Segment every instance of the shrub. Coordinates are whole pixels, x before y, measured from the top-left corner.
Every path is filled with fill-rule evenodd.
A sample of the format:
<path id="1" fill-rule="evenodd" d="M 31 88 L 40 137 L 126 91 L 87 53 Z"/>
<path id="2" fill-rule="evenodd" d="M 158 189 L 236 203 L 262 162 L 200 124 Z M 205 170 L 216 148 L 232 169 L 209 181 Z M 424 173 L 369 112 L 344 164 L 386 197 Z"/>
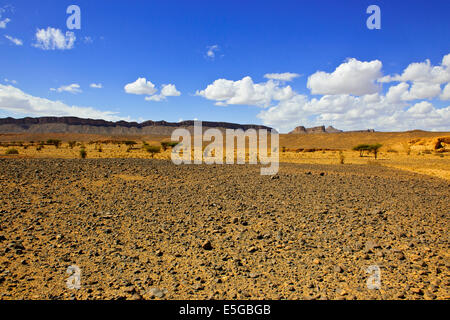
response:
<path id="1" fill-rule="evenodd" d="M 152 158 L 153 158 L 155 154 L 160 152 L 161 151 L 161 147 L 157 146 L 151 146 L 149 145 L 145 147 L 145 150 L 150 153 Z"/>
<path id="2" fill-rule="evenodd" d="M 180 143 L 178 142 L 171 141 L 167 142 L 161 142 L 161 145 L 164 151 L 168 149 L 169 147 L 172 148 L 176 146 L 176 145 Z"/>
<path id="3" fill-rule="evenodd" d="M 57 139 L 49 139 L 45 142 L 49 145 L 53 145 L 57 148 L 59 148 L 59 147 L 61 144 L 61 140 Z"/>
<path id="4" fill-rule="evenodd" d="M 132 146 L 137 144 L 137 142 L 135 141 L 130 140 L 126 141 L 123 141 L 124 144 L 128 146 Z"/>
<path id="5" fill-rule="evenodd" d="M 83 148 L 81 148 L 79 154 L 80 152 L 80 157 L 84 159 L 85 158 L 87 157 L 87 151 Z"/>
<path id="6" fill-rule="evenodd" d="M 15 154 L 19 154 L 18 150 L 14 148 L 10 148 L 6 150 L 5 154 L 8 155 Z"/>
<path id="7" fill-rule="evenodd" d="M 77 141 L 69 141 L 68 143 L 70 148 L 73 149 L 74 146 L 75 148 L 76 142 Z"/>
<path id="8" fill-rule="evenodd" d="M 101 146 L 98 147 L 98 152 L 102 152 L 103 151 Z"/>
<path id="9" fill-rule="evenodd" d="M 37 151 L 41 151 L 44 147 L 43 145 L 38 145 L 36 148 Z"/>
<path id="10" fill-rule="evenodd" d="M 340 164 L 344 164 L 345 158 L 345 157 L 342 151 L 339 151 L 339 156 Z"/>

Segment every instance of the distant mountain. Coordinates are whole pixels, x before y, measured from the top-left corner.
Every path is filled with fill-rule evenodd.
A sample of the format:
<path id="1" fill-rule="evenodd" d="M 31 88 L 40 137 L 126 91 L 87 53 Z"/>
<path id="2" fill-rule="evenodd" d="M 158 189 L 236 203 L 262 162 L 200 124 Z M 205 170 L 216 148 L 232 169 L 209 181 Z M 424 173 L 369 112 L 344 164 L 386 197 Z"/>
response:
<path id="1" fill-rule="evenodd" d="M 136 135 L 143 134 L 166 135 L 171 135 L 172 131 L 177 128 L 187 128 L 192 132 L 194 121 L 169 122 L 163 121 L 147 121 L 140 123 L 134 122 L 120 121 L 114 122 L 103 120 L 86 119 L 74 117 L 41 117 L 35 118 L 29 117 L 18 119 L 9 117 L 0 119 L 0 133 L 69 133 L 92 134 L 119 135 Z M 240 124 L 224 122 L 219 122 L 203 121 L 202 125 L 204 129 L 210 128 L 227 129 L 240 129 L 244 130 L 251 129 L 265 129 L 270 130 L 271 128 L 266 126 L 250 124 Z"/>
<path id="2" fill-rule="evenodd" d="M 298 126 L 288 134 L 305 134 L 324 133 L 338 133 L 343 132 L 345 131 L 341 130 L 335 128 L 329 125 L 326 129 L 324 125 L 315 127 L 307 128 L 303 127 L 305 126 Z M 348 131 L 351 132 L 373 132 L 376 130 L 372 129 L 366 129 L 368 130 L 364 130 Z"/>

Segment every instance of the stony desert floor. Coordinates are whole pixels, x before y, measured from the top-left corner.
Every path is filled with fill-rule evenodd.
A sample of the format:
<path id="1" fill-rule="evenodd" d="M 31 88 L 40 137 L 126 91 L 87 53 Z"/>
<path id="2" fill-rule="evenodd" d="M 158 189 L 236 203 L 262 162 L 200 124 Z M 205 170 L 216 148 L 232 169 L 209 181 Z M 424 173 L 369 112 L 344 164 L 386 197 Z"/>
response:
<path id="1" fill-rule="evenodd" d="M 0 159 L 0 299 L 449 299 L 449 214 L 450 184 L 447 180 L 376 165 L 358 164 L 305 164 L 283 163 L 277 176 L 261 176 L 258 165 L 173 165 L 170 161 L 153 159 Z M 81 269 L 80 289 L 67 289 L 68 267 L 75 265 Z M 372 275 L 366 272 L 369 266 L 377 266 L 381 270 L 380 290 L 369 290 L 366 281 Z"/>

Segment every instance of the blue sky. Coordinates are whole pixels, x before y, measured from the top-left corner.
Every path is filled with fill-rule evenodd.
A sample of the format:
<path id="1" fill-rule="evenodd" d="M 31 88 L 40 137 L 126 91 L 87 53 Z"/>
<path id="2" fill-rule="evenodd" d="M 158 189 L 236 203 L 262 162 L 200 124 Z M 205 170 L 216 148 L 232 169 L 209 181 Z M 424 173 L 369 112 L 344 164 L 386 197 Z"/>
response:
<path id="1" fill-rule="evenodd" d="M 443 60 L 450 52 L 450 2 L 445 0 L 415 1 L 117 1 L 26 1 L 0 1 L 0 117 L 13 116 L 73 115 L 117 119 L 178 121 L 192 119 L 265 124 L 287 131 L 298 125 L 310 126 L 323 124 L 345 129 L 407 130 L 411 129 L 450 130 L 450 86 L 446 89 L 450 68 Z M 381 30 L 369 30 L 366 25 L 368 5 L 377 4 L 381 10 Z M 81 30 L 68 30 L 66 9 L 73 3 L 81 8 Z M 281 80 L 263 75 L 289 73 L 298 75 Z M 162 85 L 174 85 L 168 96 L 161 95 Z M 403 72 L 413 63 L 419 63 L 417 72 L 410 70 L 411 76 Z M 66 43 L 53 46 L 59 35 Z M 148 89 L 147 94 L 136 94 L 143 86 Z M 92 83 L 101 84 L 102 88 L 90 88 Z M 139 78 L 145 78 L 140 87 L 135 81 Z M 73 32 L 73 44 L 66 32 Z M 387 91 L 397 85 L 389 96 Z M 227 78 L 228 82 L 214 81 Z"/>

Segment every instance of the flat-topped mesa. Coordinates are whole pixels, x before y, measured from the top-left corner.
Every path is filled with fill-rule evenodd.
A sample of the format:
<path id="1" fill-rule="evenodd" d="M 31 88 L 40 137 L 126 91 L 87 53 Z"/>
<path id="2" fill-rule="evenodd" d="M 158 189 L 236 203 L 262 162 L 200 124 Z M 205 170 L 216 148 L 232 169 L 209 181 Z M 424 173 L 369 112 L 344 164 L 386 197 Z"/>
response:
<path id="1" fill-rule="evenodd" d="M 322 126 L 318 126 L 309 128 L 305 128 L 304 126 L 298 126 L 288 134 L 306 134 L 325 133 L 338 133 L 345 132 L 342 130 L 337 129 L 332 126 L 325 127 L 323 124 Z M 373 129 L 365 129 L 367 130 L 362 130 L 346 131 L 347 132 L 375 132 L 375 130 Z"/>
<path id="2" fill-rule="evenodd" d="M 342 132 L 342 130 L 339 130 L 331 126 L 328 126 L 326 129 L 324 125 L 320 126 L 319 126 L 308 128 L 303 127 L 305 126 L 299 126 L 297 127 L 289 133 L 292 134 L 304 134 L 323 133 L 333 133 Z"/>
<path id="3" fill-rule="evenodd" d="M 75 117 L 36 117 L 38 118 L 29 117 L 18 119 L 9 117 L 0 119 L 0 133 L 73 133 L 127 135 L 145 134 L 166 135 L 170 135 L 175 128 L 193 128 L 194 124 L 194 120 L 176 122 L 156 121 L 149 120 L 141 123 L 133 122 L 128 122 L 123 120 L 115 122 L 99 119 L 86 119 Z M 271 131 L 270 127 L 252 124 L 242 124 L 223 122 L 202 121 L 203 128 L 236 129 L 248 130 L 249 129 L 265 129 Z"/>

